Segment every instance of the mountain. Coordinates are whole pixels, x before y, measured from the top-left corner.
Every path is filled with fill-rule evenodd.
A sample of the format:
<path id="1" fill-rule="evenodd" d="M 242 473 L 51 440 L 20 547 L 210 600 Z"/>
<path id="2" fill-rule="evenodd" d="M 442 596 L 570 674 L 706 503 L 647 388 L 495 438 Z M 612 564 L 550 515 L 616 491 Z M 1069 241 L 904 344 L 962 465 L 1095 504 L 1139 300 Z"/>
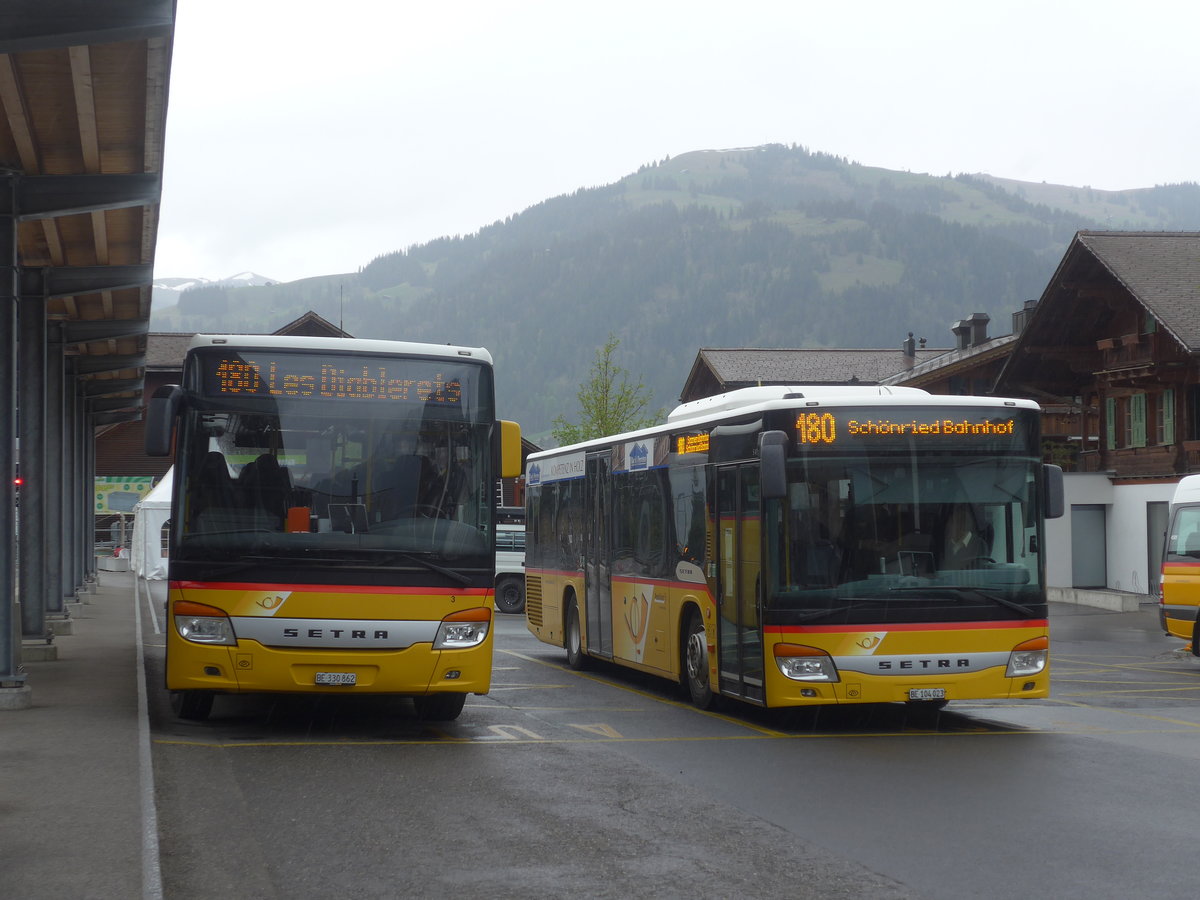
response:
<path id="1" fill-rule="evenodd" d="M 183 293 L 194 288 L 215 286 L 228 289 L 235 289 L 241 287 L 269 285 L 279 282 L 251 272 L 244 272 L 215 281 L 202 278 L 168 277 L 155 279 L 153 283 L 152 306 L 154 310 L 165 309 L 176 305 Z"/>
<path id="2" fill-rule="evenodd" d="M 176 307 L 154 312 L 153 330 L 271 331 L 311 309 L 356 335 L 488 346 L 496 360 L 499 415 L 517 420 L 536 441 L 558 413 L 574 419 L 578 386 L 586 379 L 596 352 L 611 332 L 621 340 L 614 360 L 651 389 L 654 407 L 672 407 L 700 347 L 898 347 L 909 331 L 937 346 L 951 346 L 950 326 L 973 312 L 988 312 L 998 336 L 1011 313 L 1039 297 L 1076 230 L 1084 229 L 1200 230 L 1200 184 L 1182 184 L 1116 192 L 997 179 L 984 175 L 934 176 L 869 167 L 797 146 L 773 145 L 722 151 L 699 151 L 645 165 L 616 183 L 552 198 L 468 236 L 442 238 L 377 257 L 358 272 L 248 288 L 208 285 L 183 292 Z"/>

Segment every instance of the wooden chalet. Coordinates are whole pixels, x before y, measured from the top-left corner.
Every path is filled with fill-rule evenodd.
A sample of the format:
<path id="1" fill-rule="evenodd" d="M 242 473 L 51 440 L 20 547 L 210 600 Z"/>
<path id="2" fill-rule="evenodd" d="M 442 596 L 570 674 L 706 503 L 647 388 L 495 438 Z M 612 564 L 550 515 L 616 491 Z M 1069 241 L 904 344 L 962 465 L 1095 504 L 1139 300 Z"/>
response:
<path id="1" fill-rule="evenodd" d="M 1092 232 L 1078 232 L 1038 303 L 1033 307 L 994 384 L 993 393 L 1031 397 L 1061 414 L 1046 417 L 1042 430 L 1048 441 L 1064 447 L 1054 459 L 1070 471 L 1108 473 L 1116 480 L 1172 480 L 1200 466 L 1200 233 Z"/>

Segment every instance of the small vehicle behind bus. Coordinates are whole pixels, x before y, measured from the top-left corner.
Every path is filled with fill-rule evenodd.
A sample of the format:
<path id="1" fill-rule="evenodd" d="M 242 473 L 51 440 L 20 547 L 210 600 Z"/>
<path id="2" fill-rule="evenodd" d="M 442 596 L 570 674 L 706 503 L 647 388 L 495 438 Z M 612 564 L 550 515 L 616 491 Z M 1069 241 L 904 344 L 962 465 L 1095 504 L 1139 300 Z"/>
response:
<path id="1" fill-rule="evenodd" d="M 500 612 L 515 614 L 523 613 L 525 606 L 525 519 L 523 508 L 511 507 L 502 507 L 497 510 L 495 582 L 495 605 Z"/>
<path id="2" fill-rule="evenodd" d="M 1164 547 L 1164 554 L 1161 572 L 1160 621 L 1166 634 L 1188 641 L 1193 656 L 1200 656 L 1200 628 L 1197 623 L 1200 609 L 1200 474 L 1183 477 L 1177 487 L 1170 506 L 1169 526 Z"/>

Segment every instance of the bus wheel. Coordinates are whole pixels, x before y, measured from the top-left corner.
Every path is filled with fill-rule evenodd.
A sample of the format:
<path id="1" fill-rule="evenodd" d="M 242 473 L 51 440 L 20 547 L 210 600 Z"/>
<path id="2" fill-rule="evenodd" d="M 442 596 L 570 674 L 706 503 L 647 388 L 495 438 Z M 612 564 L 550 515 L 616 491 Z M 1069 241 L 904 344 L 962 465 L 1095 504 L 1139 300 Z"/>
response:
<path id="1" fill-rule="evenodd" d="M 689 615 L 685 631 L 684 653 L 684 677 L 691 701 L 698 709 L 709 709 L 713 702 L 713 692 L 710 685 L 707 641 L 705 628 L 700 614 L 694 610 Z"/>
<path id="2" fill-rule="evenodd" d="M 583 670 L 586 666 L 586 658 L 582 646 L 582 636 L 577 601 L 572 599 L 568 607 L 565 632 L 567 657 L 567 661 L 570 668 L 576 670 Z"/>
<path id="3" fill-rule="evenodd" d="M 525 594 L 522 580 L 514 577 L 502 578 L 497 584 L 495 596 L 496 606 L 500 612 L 516 614 L 523 612 L 525 605 Z"/>
<path id="4" fill-rule="evenodd" d="M 460 693 L 438 693 L 413 698 L 417 713 L 419 719 L 429 721 L 450 721 L 458 718 L 465 704 L 466 694 Z"/>
<path id="5" fill-rule="evenodd" d="M 1191 645 L 1191 652 L 1193 656 L 1200 657 L 1200 618 L 1199 616 L 1193 628 L 1193 633 Z"/>
<path id="6" fill-rule="evenodd" d="M 214 702 L 214 693 L 210 691 L 194 690 L 190 691 L 174 691 L 170 693 L 170 701 L 173 714 L 178 718 L 195 721 L 205 721 L 209 716 Z"/>

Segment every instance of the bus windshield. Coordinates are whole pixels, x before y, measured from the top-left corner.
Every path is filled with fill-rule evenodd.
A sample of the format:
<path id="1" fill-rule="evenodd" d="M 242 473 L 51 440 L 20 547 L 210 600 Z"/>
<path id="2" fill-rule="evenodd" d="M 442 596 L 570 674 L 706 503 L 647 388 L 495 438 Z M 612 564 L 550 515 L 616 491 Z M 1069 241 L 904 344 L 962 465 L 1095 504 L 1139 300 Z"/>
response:
<path id="1" fill-rule="evenodd" d="M 451 360 L 355 357 L 280 350 L 271 352 L 201 352 L 185 377 L 189 400 L 184 408 L 178 459 L 182 485 L 175 514 L 173 557 L 179 562 L 222 561 L 285 565 L 421 567 L 452 574 L 465 566 L 491 570 L 490 440 L 493 423 L 487 368 Z"/>
<path id="2" fill-rule="evenodd" d="M 787 497 L 767 503 L 764 512 L 768 616 L 779 622 L 889 622 L 1032 618 L 1046 615 L 1039 554 L 1038 512 L 1035 505 L 1038 462 L 1030 457 L 932 453 L 926 447 L 920 452 L 851 455 L 837 459 L 813 457 L 789 461 Z"/>

